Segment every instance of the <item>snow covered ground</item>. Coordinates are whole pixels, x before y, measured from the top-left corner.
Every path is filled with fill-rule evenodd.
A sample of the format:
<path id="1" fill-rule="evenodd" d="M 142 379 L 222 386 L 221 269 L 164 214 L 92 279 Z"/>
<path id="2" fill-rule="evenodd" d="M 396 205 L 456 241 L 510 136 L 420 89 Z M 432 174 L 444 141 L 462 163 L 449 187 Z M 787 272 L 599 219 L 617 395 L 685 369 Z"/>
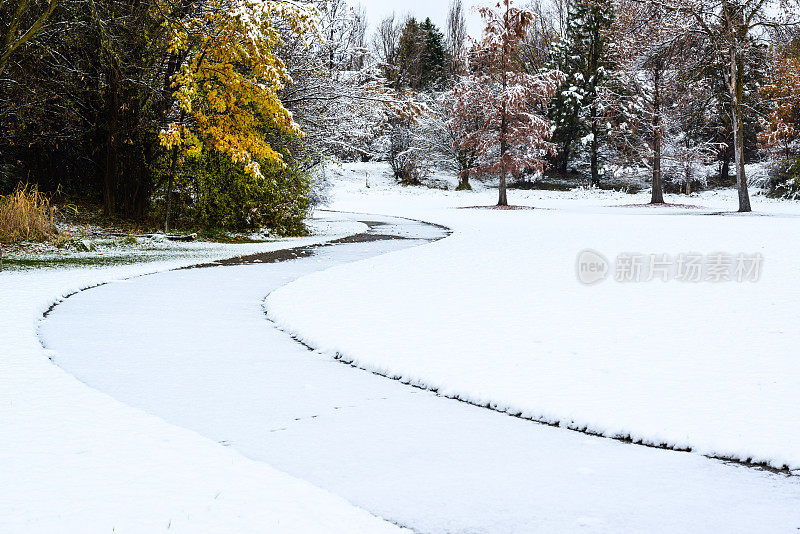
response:
<path id="1" fill-rule="evenodd" d="M 793 532 L 800 524 L 800 487 L 797 478 L 709 460 L 698 455 L 639 447 L 541 425 L 455 401 L 338 363 L 298 344 L 263 317 L 263 296 L 293 279 L 340 264 L 353 268 L 371 256 L 430 247 L 421 240 L 357 241 L 317 249 L 290 261 L 165 272 L 87 290 L 62 301 L 41 324 L 40 333 L 55 363 L 84 382 L 132 406 L 189 429 L 339 495 L 370 512 L 423 533 L 480 532 L 507 534 L 537 532 L 708 532 Z M 442 236 L 441 229 L 397 220 L 393 224 L 373 225 L 373 233 L 430 239 Z"/>
<path id="2" fill-rule="evenodd" d="M 446 240 L 311 274 L 272 293 L 267 302 L 270 317 L 312 346 L 380 373 L 437 390 L 442 394 L 567 427 L 718 456 L 800 470 L 800 357 L 800 331 L 794 325 L 800 290 L 800 249 L 793 245 L 800 230 L 800 204 L 755 197 L 753 215 L 719 214 L 736 208 L 735 191 L 714 191 L 692 196 L 668 196 L 668 202 L 694 204 L 701 209 L 620 207 L 649 201 L 648 193 L 633 195 L 602 191 L 509 191 L 511 203 L 537 206 L 535 210 L 503 211 L 454 208 L 495 203 L 496 191 L 455 192 L 391 186 L 386 167 L 360 164 L 341 168 L 332 195 L 334 209 L 401 215 L 441 223 L 455 230 Z M 593 249 L 612 261 L 623 253 L 658 254 L 761 254 L 763 261 L 758 282 L 616 282 L 613 268 L 608 280 L 592 286 L 581 285 L 576 276 L 576 258 L 583 249 Z"/>
<path id="3" fill-rule="evenodd" d="M 398 529 L 330 494 L 185 429 L 181 429 L 90 388 L 51 363 L 36 336 L 36 326 L 44 311 L 59 297 L 88 286 L 214 259 L 323 241 L 362 231 L 365 225 L 348 221 L 323 223 L 324 235 L 271 243 L 217 246 L 193 250 L 167 260 L 107 268 L 51 269 L 0 273 L 0 506 L 0 533 L 188 532 L 390 532 Z M 135 335 L 146 338 L 149 333 L 141 331 Z M 98 336 L 103 334 L 91 324 Z"/>
<path id="4" fill-rule="evenodd" d="M 396 527 L 346 503 L 422 532 L 657 531 L 794 532 L 800 525 L 800 478 L 708 459 L 696 454 L 639 447 L 534 423 L 451 400 L 334 362 L 334 354 L 371 370 L 439 390 L 443 394 L 575 428 L 724 456 L 798 468 L 798 366 L 791 354 L 798 341 L 790 323 L 798 291 L 798 252 L 786 247 L 800 222 L 798 204 L 755 199 L 753 216 L 713 215 L 736 205 L 732 191 L 669 199 L 702 209 L 621 207 L 647 201 L 647 196 L 582 190 L 565 193 L 510 191 L 510 201 L 543 209 L 501 211 L 455 208 L 494 203 L 494 190 L 463 193 L 394 187 L 382 166 L 356 165 L 340 168 L 331 207 L 359 212 L 395 214 L 447 225 L 454 235 L 429 245 L 407 240 L 342 244 L 284 263 L 164 272 L 100 286 L 65 299 L 39 326 L 46 354 L 33 333 L 37 318 L 60 295 L 95 284 L 200 261 L 199 256 L 118 268 L 1 273 L 3 356 L 0 360 L 0 420 L 3 483 L 0 490 L 0 532 L 188 531 L 378 532 Z M 765 261 L 758 283 L 617 282 L 612 279 L 587 287 L 576 280 L 577 254 L 588 247 L 613 260 L 619 253 L 761 253 Z M 309 352 L 263 319 L 264 309 L 282 326 L 324 352 Z M 382 227 L 401 237 L 414 237 L 427 227 L 400 223 Z M 237 254 L 264 249 L 263 244 L 236 247 Z M 233 254 L 227 250 L 204 254 L 207 259 Z"/>

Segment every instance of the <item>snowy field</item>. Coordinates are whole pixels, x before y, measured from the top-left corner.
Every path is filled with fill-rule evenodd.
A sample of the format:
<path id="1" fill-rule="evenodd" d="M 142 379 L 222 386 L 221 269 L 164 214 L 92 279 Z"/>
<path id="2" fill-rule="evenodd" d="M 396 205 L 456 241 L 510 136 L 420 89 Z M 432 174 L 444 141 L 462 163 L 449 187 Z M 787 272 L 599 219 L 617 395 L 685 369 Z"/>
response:
<path id="1" fill-rule="evenodd" d="M 732 190 L 667 199 L 699 208 L 633 208 L 648 196 L 599 191 L 509 192 L 510 201 L 538 209 L 509 211 L 458 208 L 494 203 L 496 191 L 455 192 L 393 186 L 384 166 L 359 164 L 337 168 L 331 209 L 402 216 L 446 225 L 454 234 L 435 242 L 401 240 L 337 245 L 288 262 L 165 272 L 178 266 L 329 240 L 363 231 L 378 217 L 318 213 L 328 221 L 315 237 L 266 244 L 222 245 L 162 261 L 104 268 L 54 269 L 0 273 L 2 356 L 0 360 L 0 422 L 3 481 L 0 491 L 0 532 L 384 532 L 408 526 L 419 532 L 656 531 L 794 532 L 800 525 L 800 477 L 706 459 L 701 454 L 768 464 L 800 475 L 800 417 L 796 408 L 800 369 L 792 349 L 800 341 L 790 322 L 798 296 L 798 252 L 784 246 L 800 228 L 800 204 L 755 198 L 753 215 L 720 214 L 736 205 Z M 608 280 L 585 286 L 576 277 L 576 257 L 589 248 L 614 261 L 619 254 L 762 254 L 758 282 L 616 282 L 613 263 Z M 699 454 L 640 447 L 537 424 L 461 403 L 335 362 L 335 358 L 463 400 L 565 427 L 681 449 Z M 400 222 L 377 227 L 397 237 L 435 238 L 439 230 Z M 280 327 L 320 350 L 308 351 L 265 320 L 264 311 Z M 59 297 L 102 282 L 112 282 L 65 299 Z M 43 322 L 40 317 L 56 300 L 61 302 Z"/>
<path id="2" fill-rule="evenodd" d="M 455 230 L 453 236 L 438 242 L 313 274 L 273 292 L 266 303 L 271 318 L 312 346 L 380 373 L 437 390 L 442 394 L 567 427 L 725 458 L 764 463 L 777 468 L 800 469 L 800 412 L 797 408 L 800 388 L 800 331 L 793 325 L 800 294 L 800 250 L 791 245 L 800 228 L 800 204 L 755 197 L 753 215 L 719 214 L 736 208 L 735 191 L 714 191 L 689 197 L 668 195 L 667 202 L 696 205 L 700 209 L 621 207 L 649 201 L 648 194 L 631 195 L 602 191 L 509 191 L 510 203 L 535 206 L 535 210 L 502 211 L 454 208 L 495 203 L 496 191 L 450 192 L 392 186 L 385 166 L 353 165 L 333 170 L 338 176 L 332 195 L 334 209 L 407 216 L 443 224 Z M 683 254 L 760 254 L 763 258 L 758 281 L 698 282 L 666 281 L 617 282 L 613 268 L 608 280 L 588 287 L 576 278 L 576 258 L 583 249 L 593 249 L 613 261 L 619 254 Z"/>
<path id="3" fill-rule="evenodd" d="M 365 214 L 372 236 L 386 234 L 416 239 L 357 239 L 311 250 L 288 261 L 162 272 L 80 292 L 59 303 L 40 324 L 39 334 L 54 363 L 83 382 L 123 402 L 188 429 L 338 495 L 380 517 L 422 533 L 450 533 L 611 532 L 793 532 L 800 523 L 800 486 L 796 478 L 705 458 L 700 455 L 636 446 L 534 423 L 456 401 L 348 366 L 308 349 L 264 319 L 263 295 L 310 273 L 413 247 L 444 235 L 441 229 L 407 221 Z"/>
<path id="4" fill-rule="evenodd" d="M 36 326 L 44 311 L 58 298 L 88 286 L 215 259 L 329 240 L 361 231 L 365 225 L 350 222 L 326 223 L 317 224 L 321 235 L 272 243 L 216 246 L 159 262 L 98 269 L 54 269 L 0 273 L 0 440 L 0 533 L 28 533 L 275 532 L 386 532 L 398 529 L 328 493 L 191 432 L 172 425 L 92 389 L 51 363 L 36 336 Z"/>

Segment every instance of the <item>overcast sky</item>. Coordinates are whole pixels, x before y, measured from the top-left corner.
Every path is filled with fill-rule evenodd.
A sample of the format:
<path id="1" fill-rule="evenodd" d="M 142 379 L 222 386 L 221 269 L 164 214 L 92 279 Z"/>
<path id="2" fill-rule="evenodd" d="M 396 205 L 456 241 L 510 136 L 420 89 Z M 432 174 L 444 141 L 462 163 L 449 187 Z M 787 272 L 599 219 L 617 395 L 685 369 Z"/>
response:
<path id="1" fill-rule="evenodd" d="M 449 0 L 360 0 L 361 5 L 365 8 L 370 26 L 370 35 L 381 19 L 394 13 L 400 18 L 404 18 L 406 14 L 410 14 L 423 21 L 428 16 L 444 33 L 446 28 L 446 18 L 449 4 Z M 474 37 L 480 37 L 481 27 L 479 15 L 474 11 L 473 6 L 486 4 L 486 0 L 462 0 L 466 13 L 468 29 L 469 34 Z M 348 0 L 351 5 L 357 5 L 359 0 Z"/>

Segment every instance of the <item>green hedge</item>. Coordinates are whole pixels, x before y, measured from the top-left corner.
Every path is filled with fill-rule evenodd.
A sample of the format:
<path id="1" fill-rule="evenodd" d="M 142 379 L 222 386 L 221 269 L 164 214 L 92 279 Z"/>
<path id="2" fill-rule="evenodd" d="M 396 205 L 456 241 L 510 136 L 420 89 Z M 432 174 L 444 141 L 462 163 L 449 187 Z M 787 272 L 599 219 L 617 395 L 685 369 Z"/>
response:
<path id="1" fill-rule="evenodd" d="M 186 160 L 181 179 L 181 194 L 173 200 L 177 214 L 208 230 L 246 231 L 267 228 L 280 235 L 306 235 L 307 229 L 304 222 L 310 210 L 309 201 L 311 182 L 310 174 L 296 162 L 290 161 L 286 166 L 263 164 L 261 170 L 264 178 L 255 178 L 245 173 L 242 164 L 234 163 L 229 157 L 218 154 L 205 154 Z"/>

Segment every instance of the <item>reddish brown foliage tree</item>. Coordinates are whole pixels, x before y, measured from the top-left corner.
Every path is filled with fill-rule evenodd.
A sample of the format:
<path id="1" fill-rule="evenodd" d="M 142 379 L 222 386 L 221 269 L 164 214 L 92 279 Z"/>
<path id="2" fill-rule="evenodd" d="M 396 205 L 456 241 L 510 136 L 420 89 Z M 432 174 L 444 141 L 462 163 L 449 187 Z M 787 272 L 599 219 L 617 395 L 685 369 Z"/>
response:
<path id="1" fill-rule="evenodd" d="M 759 139 L 765 148 L 782 151 L 785 157 L 789 157 L 800 133 L 800 38 L 795 36 L 790 41 L 777 44 L 772 50 L 771 67 L 768 73 L 768 82 L 760 88 L 760 92 L 770 103 L 770 111 L 768 117 L 762 119 L 763 130 L 759 135 Z"/>
<path id="2" fill-rule="evenodd" d="M 479 11 L 485 23 L 484 34 L 474 58 L 473 73 L 462 78 L 453 90 L 453 123 L 467 123 L 476 125 L 456 141 L 459 149 L 475 153 L 481 159 L 475 170 L 500 175 L 498 206 L 507 206 L 506 178 L 509 173 L 520 174 L 526 171 L 542 172 L 545 164 L 544 156 L 554 150 L 549 140 L 552 132 L 551 124 L 544 116 L 546 105 L 555 93 L 561 74 L 553 71 L 533 75 L 524 73 L 516 62 L 519 47 L 533 18 L 532 11 L 513 7 L 511 0 L 502 0 L 493 7 L 481 7 Z"/>

